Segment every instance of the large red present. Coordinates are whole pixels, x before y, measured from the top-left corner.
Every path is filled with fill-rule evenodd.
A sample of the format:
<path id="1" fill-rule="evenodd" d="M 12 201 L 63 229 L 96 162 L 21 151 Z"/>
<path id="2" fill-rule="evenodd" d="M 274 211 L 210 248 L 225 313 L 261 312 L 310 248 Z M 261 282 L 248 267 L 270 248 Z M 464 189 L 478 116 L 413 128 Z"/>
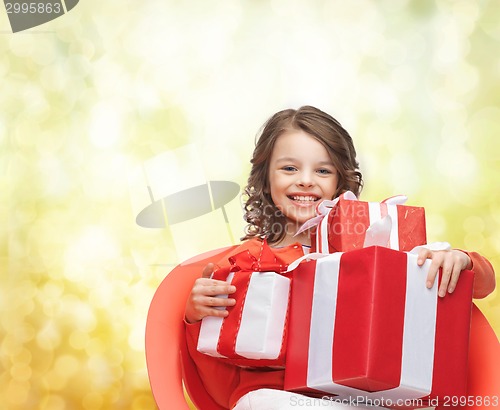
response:
<path id="1" fill-rule="evenodd" d="M 230 266 L 216 270 L 211 278 L 228 282 L 236 286 L 236 292 L 230 295 L 236 300 L 236 305 L 226 308 L 229 312 L 228 316 L 224 318 L 209 316 L 202 319 L 197 348 L 201 352 L 207 354 L 236 365 L 257 367 L 262 366 L 283 367 L 285 362 L 286 333 L 285 328 L 288 314 L 290 283 L 290 278 L 285 276 L 288 264 L 277 258 L 264 240 L 262 251 L 258 259 L 246 251 L 229 258 Z"/>
<path id="2" fill-rule="evenodd" d="M 430 290 L 425 286 L 430 260 L 418 268 L 416 255 L 375 246 L 355 251 L 331 254 L 314 261 L 302 262 L 293 273 L 293 280 L 285 380 L 285 390 L 309 393 L 321 392 L 346 397 L 361 397 L 366 402 L 383 399 L 386 405 L 394 404 L 399 399 L 436 398 L 466 395 L 467 360 L 472 297 L 473 271 L 463 271 L 455 291 L 442 298 L 437 297 L 438 279 Z"/>
<path id="3" fill-rule="evenodd" d="M 403 196 L 392 197 L 381 202 L 370 202 L 358 201 L 354 194 L 347 191 L 334 201 L 325 201 L 318 208 L 320 215 L 315 221 L 320 223 L 312 233 L 312 252 L 330 253 L 339 252 L 345 252 L 366 247 L 367 237 L 367 231 L 370 227 L 380 223 L 385 218 L 389 218 L 390 222 L 387 243 L 377 244 L 401 251 L 411 251 L 414 247 L 426 244 L 425 210 L 421 207 L 403 205 L 407 198 Z"/>

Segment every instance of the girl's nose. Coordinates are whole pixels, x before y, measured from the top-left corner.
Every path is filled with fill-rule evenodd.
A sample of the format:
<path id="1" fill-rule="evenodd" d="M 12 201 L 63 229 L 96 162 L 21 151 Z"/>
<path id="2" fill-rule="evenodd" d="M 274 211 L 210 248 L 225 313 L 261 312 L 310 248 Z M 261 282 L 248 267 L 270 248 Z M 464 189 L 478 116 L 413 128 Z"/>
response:
<path id="1" fill-rule="evenodd" d="M 298 179 L 297 184 L 300 186 L 309 187 L 313 185 L 314 183 L 314 179 L 310 172 L 301 172 Z"/>

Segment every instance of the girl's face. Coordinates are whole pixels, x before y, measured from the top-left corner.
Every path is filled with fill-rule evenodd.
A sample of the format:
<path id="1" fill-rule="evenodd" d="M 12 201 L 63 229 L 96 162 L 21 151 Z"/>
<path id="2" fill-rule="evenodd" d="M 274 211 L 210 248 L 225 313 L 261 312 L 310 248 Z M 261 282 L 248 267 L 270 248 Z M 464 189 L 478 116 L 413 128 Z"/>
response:
<path id="1" fill-rule="evenodd" d="M 338 182 L 338 175 L 325 146 L 309 134 L 299 130 L 290 130 L 279 136 L 275 143 L 270 160 L 269 173 L 270 194 L 275 204 L 285 216 L 290 225 L 299 226 L 309 219 L 315 216 L 315 206 L 323 200 L 332 199 L 336 191 Z"/>

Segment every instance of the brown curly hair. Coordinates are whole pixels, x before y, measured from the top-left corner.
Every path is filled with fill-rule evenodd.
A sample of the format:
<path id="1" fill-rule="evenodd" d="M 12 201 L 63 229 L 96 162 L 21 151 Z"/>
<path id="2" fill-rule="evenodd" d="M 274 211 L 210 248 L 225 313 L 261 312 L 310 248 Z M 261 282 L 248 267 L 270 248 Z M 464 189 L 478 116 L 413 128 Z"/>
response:
<path id="1" fill-rule="evenodd" d="M 287 131 L 294 130 L 303 131 L 313 137 L 325 146 L 338 173 L 338 186 L 334 198 L 348 190 L 359 196 L 363 185 L 362 175 L 356 157 L 356 152 L 351 137 L 338 121 L 328 114 L 312 106 L 303 106 L 297 110 L 287 109 L 277 113 L 267 120 L 263 127 L 255 147 L 251 161 L 252 167 L 244 193 L 247 197 L 244 206 L 244 217 L 248 224 L 245 229 L 245 235 L 242 240 L 258 237 L 266 238 L 269 243 L 276 243 L 283 239 L 285 235 L 286 218 L 276 207 L 270 195 L 269 176 L 269 163 L 274 145 L 278 137 Z"/>

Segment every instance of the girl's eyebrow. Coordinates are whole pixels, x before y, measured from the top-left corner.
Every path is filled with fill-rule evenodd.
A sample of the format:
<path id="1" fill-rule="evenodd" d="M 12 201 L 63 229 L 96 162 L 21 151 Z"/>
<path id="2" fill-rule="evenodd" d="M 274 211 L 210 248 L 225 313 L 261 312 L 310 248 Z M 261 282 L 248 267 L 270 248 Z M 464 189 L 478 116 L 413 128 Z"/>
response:
<path id="1" fill-rule="evenodd" d="M 297 161 L 297 159 L 292 157 L 282 157 L 277 159 L 277 162 L 290 162 Z"/>

